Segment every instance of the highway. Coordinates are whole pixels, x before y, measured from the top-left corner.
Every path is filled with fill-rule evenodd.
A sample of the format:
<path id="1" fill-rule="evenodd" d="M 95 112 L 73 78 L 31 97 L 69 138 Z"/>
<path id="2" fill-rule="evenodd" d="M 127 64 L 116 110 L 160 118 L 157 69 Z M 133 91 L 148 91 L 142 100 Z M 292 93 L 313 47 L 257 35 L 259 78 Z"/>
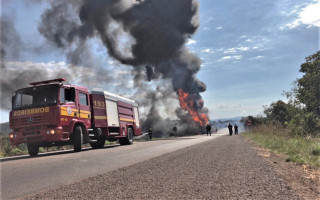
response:
<path id="1" fill-rule="evenodd" d="M 60 186 L 70 184 L 83 179 L 103 174 L 159 156 L 172 152 L 197 144 L 214 139 L 227 134 L 226 129 L 219 131 L 211 136 L 201 135 L 149 141 L 139 142 L 135 142 L 133 145 L 125 146 L 116 145 L 108 146 L 102 149 L 93 150 L 92 148 L 85 149 L 81 152 L 75 153 L 71 150 L 67 150 L 58 152 L 44 153 L 36 157 L 23 156 L 1 159 L 1 199 L 13 199 L 22 197 L 26 195 L 34 194 L 42 191 L 56 188 Z"/>

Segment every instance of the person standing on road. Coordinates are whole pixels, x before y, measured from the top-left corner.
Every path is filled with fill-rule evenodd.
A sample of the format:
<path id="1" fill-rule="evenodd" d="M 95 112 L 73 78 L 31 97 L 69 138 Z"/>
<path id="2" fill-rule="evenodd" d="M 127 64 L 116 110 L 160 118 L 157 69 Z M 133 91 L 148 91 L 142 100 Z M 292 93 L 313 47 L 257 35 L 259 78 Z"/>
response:
<path id="1" fill-rule="evenodd" d="M 148 132 L 150 140 L 152 140 L 152 129 L 150 128 Z"/>
<path id="2" fill-rule="evenodd" d="M 176 136 L 177 132 L 177 127 L 175 125 L 172 130 L 173 132 L 173 136 Z"/>
<path id="3" fill-rule="evenodd" d="M 232 136 L 233 132 L 232 128 L 234 127 L 230 124 L 232 123 L 229 123 L 228 127 L 230 136 Z"/>
<path id="4" fill-rule="evenodd" d="M 238 127 L 236 123 L 235 126 L 234 124 L 235 135 L 238 135 Z"/>
<path id="5" fill-rule="evenodd" d="M 206 127 L 207 135 L 207 137 L 209 133 L 211 137 L 211 127 L 209 123 L 208 123 Z"/>

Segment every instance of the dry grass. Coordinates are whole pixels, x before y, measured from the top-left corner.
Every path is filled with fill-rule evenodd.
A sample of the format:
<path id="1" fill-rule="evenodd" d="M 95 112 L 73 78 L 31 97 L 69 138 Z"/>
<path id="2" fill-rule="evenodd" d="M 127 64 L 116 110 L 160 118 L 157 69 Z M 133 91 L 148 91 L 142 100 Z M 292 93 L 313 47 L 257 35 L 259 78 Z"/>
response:
<path id="1" fill-rule="evenodd" d="M 306 165 L 313 168 L 320 168 L 320 138 L 305 137 L 299 136 L 291 136 L 287 129 L 278 126 L 273 124 L 266 124 L 254 128 L 251 132 L 247 132 L 242 135 L 252 140 L 262 147 L 270 150 L 276 153 L 285 155 L 285 159 L 288 161 L 303 165 Z"/>

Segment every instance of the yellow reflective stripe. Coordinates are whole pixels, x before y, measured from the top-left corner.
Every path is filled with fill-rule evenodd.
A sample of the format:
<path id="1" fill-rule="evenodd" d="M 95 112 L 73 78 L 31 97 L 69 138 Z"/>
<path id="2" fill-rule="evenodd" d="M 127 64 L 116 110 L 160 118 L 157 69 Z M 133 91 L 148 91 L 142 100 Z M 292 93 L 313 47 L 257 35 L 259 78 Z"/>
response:
<path id="1" fill-rule="evenodd" d="M 82 113 L 90 114 L 91 112 L 90 111 L 80 110 L 81 114 Z"/>
<path id="2" fill-rule="evenodd" d="M 61 110 L 61 115 L 64 116 L 69 116 L 67 112 L 68 111 Z M 70 114 L 70 116 L 71 116 L 71 115 Z"/>
<path id="3" fill-rule="evenodd" d="M 91 117 L 90 116 L 91 112 L 90 111 L 80 110 L 80 114 L 77 109 L 72 109 L 72 111 L 70 115 L 68 114 L 67 109 L 69 108 L 65 107 L 61 107 L 61 116 L 74 116 L 75 114 L 76 113 L 78 117 L 87 119 Z"/>
<path id="4" fill-rule="evenodd" d="M 136 121 L 132 119 L 120 118 L 120 121 L 135 122 Z"/>
<path id="5" fill-rule="evenodd" d="M 90 114 L 91 112 L 90 111 L 82 110 L 79 111 L 83 113 Z M 66 111 L 67 111 L 67 108 L 65 107 L 61 107 L 61 110 Z M 78 112 L 78 110 L 76 109 L 72 109 L 73 112 Z"/>
<path id="6" fill-rule="evenodd" d="M 85 113 L 80 113 L 80 118 L 85 118 L 85 119 L 89 118 L 89 114 Z"/>
<path id="7" fill-rule="evenodd" d="M 92 108 L 96 109 L 100 109 L 105 110 L 105 108 L 95 107 Z"/>
<path id="8" fill-rule="evenodd" d="M 90 111 L 80 110 L 80 118 L 84 118 L 89 119 L 90 117 L 91 112 Z"/>
<path id="9" fill-rule="evenodd" d="M 72 111 L 70 115 L 68 113 L 66 110 L 61 110 L 61 115 L 63 116 L 70 116 L 74 117 L 74 115 L 76 112 L 78 117 L 78 112 L 74 111 Z"/>
<path id="10" fill-rule="evenodd" d="M 93 118 L 98 119 L 107 119 L 107 116 L 96 116 Z"/>

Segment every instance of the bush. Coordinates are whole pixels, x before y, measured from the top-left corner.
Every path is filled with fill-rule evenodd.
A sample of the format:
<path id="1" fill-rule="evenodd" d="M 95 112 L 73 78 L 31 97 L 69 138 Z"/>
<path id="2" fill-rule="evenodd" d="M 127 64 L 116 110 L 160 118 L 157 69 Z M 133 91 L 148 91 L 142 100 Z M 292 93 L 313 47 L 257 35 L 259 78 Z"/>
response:
<path id="1" fill-rule="evenodd" d="M 292 135 L 307 136 L 315 137 L 319 137 L 320 135 L 320 119 L 313 113 L 309 113 L 299 112 L 301 113 L 296 113 L 288 123 L 286 124 Z"/>
<path id="2" fill-rule="evenodd" d="M 25 151 L 24 153 L 21 149 L 17 148 L 13 148 L 11 151 L 11 156 L 22 155 L 26 154 L 25 153 Z"/>

